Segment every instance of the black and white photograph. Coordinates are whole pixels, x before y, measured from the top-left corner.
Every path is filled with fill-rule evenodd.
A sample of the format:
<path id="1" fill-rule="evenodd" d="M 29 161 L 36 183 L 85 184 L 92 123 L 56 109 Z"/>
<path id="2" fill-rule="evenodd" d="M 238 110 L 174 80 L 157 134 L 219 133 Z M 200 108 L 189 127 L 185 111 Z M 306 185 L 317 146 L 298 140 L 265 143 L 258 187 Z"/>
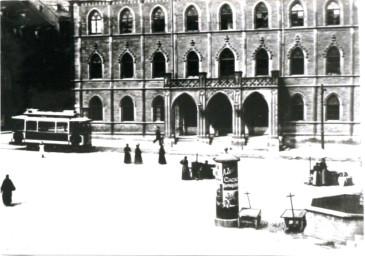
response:
<path id="1" fill-rule="evenodd" d="M 363 68 L 364 22 L 365 1 L 357 0 L 1 0 L 1 108 L 0 163 L 1 194 L 0 215 L 0 255 L 315 255 L 361 255 L 365 252 L 363 191 L 365 187 L 364 148 Z"/>

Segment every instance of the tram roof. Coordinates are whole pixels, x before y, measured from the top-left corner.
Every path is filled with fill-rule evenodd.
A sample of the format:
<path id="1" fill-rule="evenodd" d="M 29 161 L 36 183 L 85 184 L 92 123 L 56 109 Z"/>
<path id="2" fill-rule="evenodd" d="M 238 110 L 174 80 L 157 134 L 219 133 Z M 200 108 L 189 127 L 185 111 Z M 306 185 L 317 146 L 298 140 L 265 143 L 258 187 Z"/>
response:
<path id="1" fill-rule="evenodd" d="M 56 117 L 32 116 L 23 115 L 20 115 L 16 116 L 11 117 L 14 119 L 30 121 L 35 121 L 54 122 L 90 122 L 91 120 L 85 117 L 68 117 L 70 118 L 62 117 Z"/>
<path id="2" fill-rule="evenodd" d="M 67 117 L 69 118 L 74 117 L 78 117 L 80 116 L 79 113 L 78 114 L 76 110 L 72 110 L 54 111 L 41 111 L 37 109 L 34 109 L 30 108 L 25 111 L 23 115 L 29 116 L 33 116 L 56 117 Z"/>

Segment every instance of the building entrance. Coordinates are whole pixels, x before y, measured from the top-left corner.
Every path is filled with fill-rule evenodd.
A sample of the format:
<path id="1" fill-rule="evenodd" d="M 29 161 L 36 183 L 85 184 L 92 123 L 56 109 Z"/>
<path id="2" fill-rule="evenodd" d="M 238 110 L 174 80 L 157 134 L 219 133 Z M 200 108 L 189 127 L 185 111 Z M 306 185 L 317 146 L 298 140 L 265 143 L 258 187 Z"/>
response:
<path id="1" fill-rule="evenodd" d="M 218 93 L 211 98 L 208 103 L 207 108 L 207 112 L 208 124 L 213 126 L 215 130 L 217 136 L 226 135 L 232 132 L 232 106 L 227 96 L 221 93 Z"/>
<path id="2" fill-rule="evenodd" d="M 175 100 L 172 107 L 173 113 L 172 124 L 172 128 L 175 134 L 180 135 L 197 135 L 197 108 L 196 104 L 192 98 L 192 97 L 187 94 L 182 94 Z"/>
<path id="3" fill-rule="evenodd" d="M 256 92 L 252 94 L 245 100 L 244 105 L 243 123 L 248 130 L 250 136 L 254 136 L 263 135 L 268 131 L 268 112 L 269 112 L 267 103 L 263 96 L 259 93 Z"/>

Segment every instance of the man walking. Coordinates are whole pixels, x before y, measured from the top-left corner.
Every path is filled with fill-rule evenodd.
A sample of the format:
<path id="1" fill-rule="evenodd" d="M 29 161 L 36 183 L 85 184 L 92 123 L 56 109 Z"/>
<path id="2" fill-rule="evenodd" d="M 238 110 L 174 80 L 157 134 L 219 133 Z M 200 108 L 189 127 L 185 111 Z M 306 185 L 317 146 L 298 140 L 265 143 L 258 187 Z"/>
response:
<path id="1" fill-rule="evenodd" d="M 1 188 L 3 202 L 5 206 L 11 206 L 12 200 L 12 191 L 16 190 L 15 189 L 15 187 L 13 183 L 9 178 L 9 175 L 6 175 L 6 177 L 3 182 Z"/>
<path id="2" fill-rule="evenodd" d="M 155 136 L 156 136 L 154 141 L 152 142 L 155 143 L 157 141 L 159 141 L 160 146 L 162 144 L 161 141 L 161 133 L 160 128 L 158 125 L 155 132 Z"/>

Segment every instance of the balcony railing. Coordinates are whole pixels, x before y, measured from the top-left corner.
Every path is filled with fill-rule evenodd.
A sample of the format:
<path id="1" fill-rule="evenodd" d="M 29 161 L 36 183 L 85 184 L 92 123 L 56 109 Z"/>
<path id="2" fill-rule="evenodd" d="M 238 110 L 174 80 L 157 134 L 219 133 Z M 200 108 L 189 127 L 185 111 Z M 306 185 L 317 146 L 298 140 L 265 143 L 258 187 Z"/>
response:
<path id="1" fill-rule="evenodd" d="M 199 78 L 193 79 L 171 79 L 171 73 L 167 73 L 165 77 L 164 86 L 170 88 L 208 88 L 235 87 L 233 88 L 242 87 L 267 87 L 278 86 L 279 71 L 272 71 L 272 77 L 242 77 L 242 72 L 235 72 L 235 75 L 231 77 L 215 78 L 207 78 L 205 72 L 199 73 Z"/>

